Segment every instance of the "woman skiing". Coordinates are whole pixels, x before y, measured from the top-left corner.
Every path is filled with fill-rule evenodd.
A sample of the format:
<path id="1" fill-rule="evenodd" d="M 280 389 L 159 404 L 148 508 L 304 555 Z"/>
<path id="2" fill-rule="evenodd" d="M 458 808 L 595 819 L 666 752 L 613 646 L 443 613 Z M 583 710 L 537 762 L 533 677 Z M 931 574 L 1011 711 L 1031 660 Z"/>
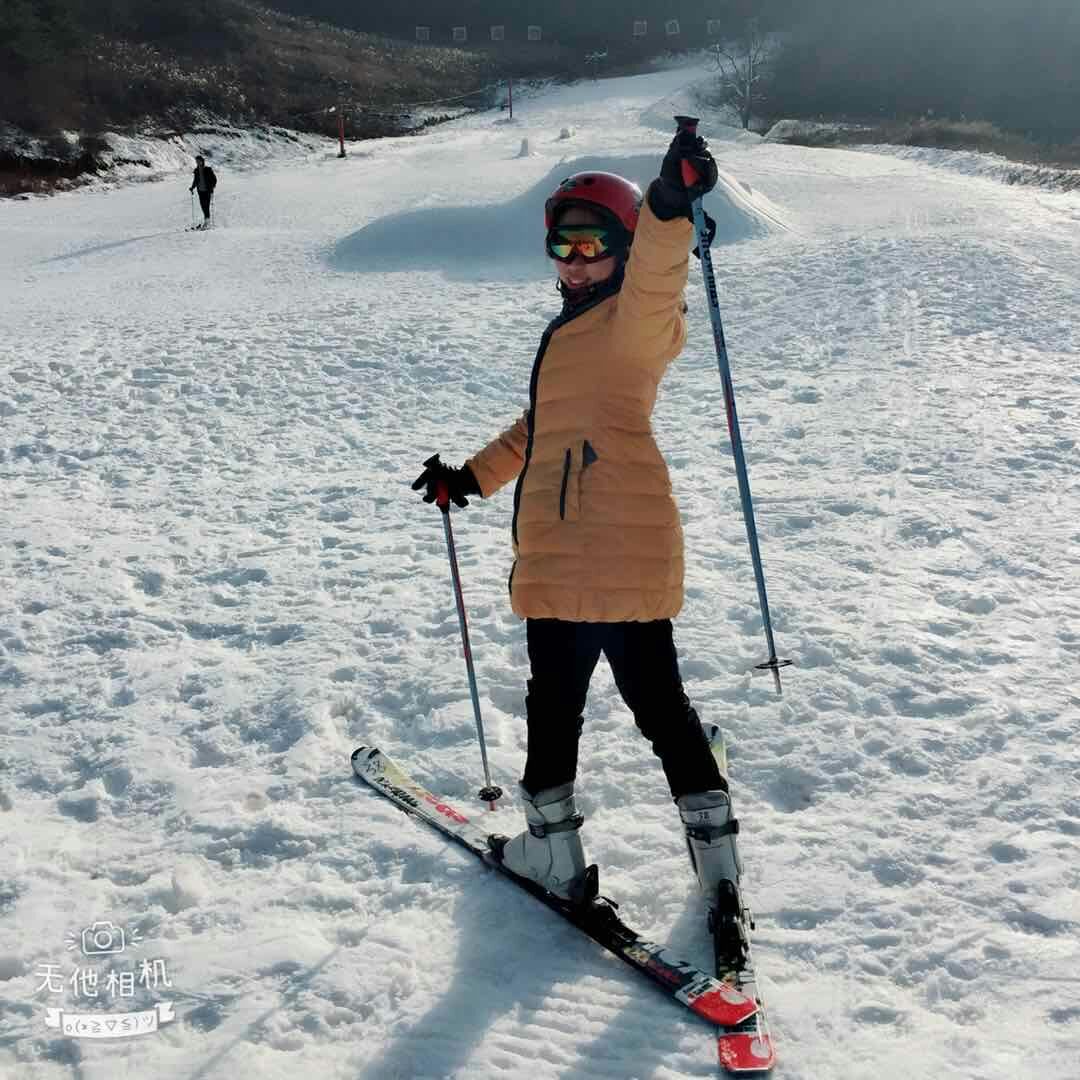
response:
<path id="1" fill-rule="evenodd" d="M 511 608 L 525 619 L 531 674 L 527 686 L 527 760 L 520 786 L 528 828 L 503 846 L 504 866 L 569 901 L 584 902 L 589 889 L 574 788 L 587 687 L 601 653 L 606 656 L 623 699 L 661 763 L 684 824 L 695 870 L 711 906 L 723 880 L 737 884 L 738 864 L 727 788 L 681 681 L 671 623 L 683 603 L 683 537 L 667 469 L 653 436 L 650 419 L 661 377 L 685 344 L 685 288 L 692 236 L 690 200 L 714 188 L 717 168 L 702 138 L 684 131 L 674 138 L 645 200 L 636 184 L 608 172 L 583 172 L 564 180 L 546 202 L 547 253 L 556 263 L 564 309 L 544 332 L 531 374 L 528 409 L 519 420 L 458 469 L 433 456 L 413 485 L 431 503 L 442 485 L 457 506 L 465 507 L 471 494 L 487 497 L 517 477 L 512 526 L 515 561 L 510 578 Z M 682 181 L 682 161 L 689 161 L 700 180 L 689 192 Z"/>

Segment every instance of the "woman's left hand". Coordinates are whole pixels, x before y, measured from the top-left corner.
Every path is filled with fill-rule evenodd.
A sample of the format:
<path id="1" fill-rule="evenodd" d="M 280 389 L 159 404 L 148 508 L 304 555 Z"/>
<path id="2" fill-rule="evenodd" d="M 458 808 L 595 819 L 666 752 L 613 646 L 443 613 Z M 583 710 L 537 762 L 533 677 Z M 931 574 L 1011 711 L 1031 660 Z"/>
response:
<path id="1" fill-rule="evenodd" d="M 669 147 L 662 164 L 659 177 L 650 185 L 648 195 L 650 208 L 660 220 L 670 220 L 680 217 L 692 218 L 691 202 L 712 190 L 718 181 L 718 170 L 705 138 L 683 131 L 676 135 Z M 697 179 L 688 189 L 683 178 L 683 162 L 687 162 L 694 169 Z"/>

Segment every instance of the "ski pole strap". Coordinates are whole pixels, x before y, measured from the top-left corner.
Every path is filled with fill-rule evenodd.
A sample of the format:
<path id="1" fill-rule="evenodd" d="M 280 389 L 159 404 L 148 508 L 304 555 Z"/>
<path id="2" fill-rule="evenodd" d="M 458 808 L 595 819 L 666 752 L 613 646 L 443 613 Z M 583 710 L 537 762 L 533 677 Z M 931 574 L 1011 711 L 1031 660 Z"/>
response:
<path id="1" fill-rule="evenodd" d="M 537 838 L 542 839 L 551 834 L 578 830 L 583 826 L 584 816 L 578 813 L 563 821 L 554 823 L 536 823 L 530 822 L 528 827 L 530 834 Z"/>
<path id="2" fill-rule="evenodd" d="M 706 226 L 705 247 L 710 249 L 715 238 L 717 230 L 717 225 L 715 221 L 708 213 L 703 210 L 703 215 Z M 702 258 L 701 251 L 701 243 L 699 240 L 699 244 L 693 249 L 692 254 L 700 260 Z"/>

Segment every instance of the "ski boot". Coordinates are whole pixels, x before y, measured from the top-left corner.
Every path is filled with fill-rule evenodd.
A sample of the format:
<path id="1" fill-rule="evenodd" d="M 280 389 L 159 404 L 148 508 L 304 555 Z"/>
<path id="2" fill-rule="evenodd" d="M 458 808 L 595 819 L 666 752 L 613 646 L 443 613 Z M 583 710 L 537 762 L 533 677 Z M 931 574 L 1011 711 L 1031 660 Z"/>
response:
<path id="1" fill-rule="evenodd" d="M 691 862 L 709 907 L 709 929 L 713 936 L 717 964 L 738 969 L 747 961 L 749 944 L 748 930 L 753 927 L 749 912 L 743 909 L 739 889 L 739 880 L 742 870 L 735 839 L 739 829 L 738 820 L 733 817 L 729 794 L 724 789 L 683 795 L 676 801 L 684 827 Z"/>
<path id="2" fill-rule="evenodd" d="M 498 838 L 497 853 L 504 867 L 519 877 L 531 880 L 559 898 L 574 904 L 584 904 L 594 898 L 596 890 L 596 868 L 587 868 L 581 839 L 579 833 L 584 819 L 576 810 L 573 782 L 530 795 L 523 786 L 519 789 L 524 802 L 528 830 L 511 839 Z"/>

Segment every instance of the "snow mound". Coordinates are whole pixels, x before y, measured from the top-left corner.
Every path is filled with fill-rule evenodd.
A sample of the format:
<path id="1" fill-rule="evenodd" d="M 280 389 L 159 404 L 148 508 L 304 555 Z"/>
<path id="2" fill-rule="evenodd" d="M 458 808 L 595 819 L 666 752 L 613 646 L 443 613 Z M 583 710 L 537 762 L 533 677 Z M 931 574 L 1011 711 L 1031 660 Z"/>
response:
<path id="1" fill-rule="evenodd" d="M 645 189 L 656 173 L 656 154 L 610 157 L 584 157 L 560 163 L 525 193 L 503 204 L 427 208 L 381 218 L 338 242 L 330 257 L 331 266 L 341 271 L 370 272 L 440 269 L 466 277 L 501 276 L 509 268 L 542 276 L 549 271 L 543 249 L 543 216 L 545 200 L 561 180 L 575 172 L 595 170 L 610 171 L 628 177 Z M 751 188 L 723 172 L 719 184 L 706 199 L 706 209 L 717 222 L 715 245 L 736 244 L 785 228 L 775 208 Z"/>

